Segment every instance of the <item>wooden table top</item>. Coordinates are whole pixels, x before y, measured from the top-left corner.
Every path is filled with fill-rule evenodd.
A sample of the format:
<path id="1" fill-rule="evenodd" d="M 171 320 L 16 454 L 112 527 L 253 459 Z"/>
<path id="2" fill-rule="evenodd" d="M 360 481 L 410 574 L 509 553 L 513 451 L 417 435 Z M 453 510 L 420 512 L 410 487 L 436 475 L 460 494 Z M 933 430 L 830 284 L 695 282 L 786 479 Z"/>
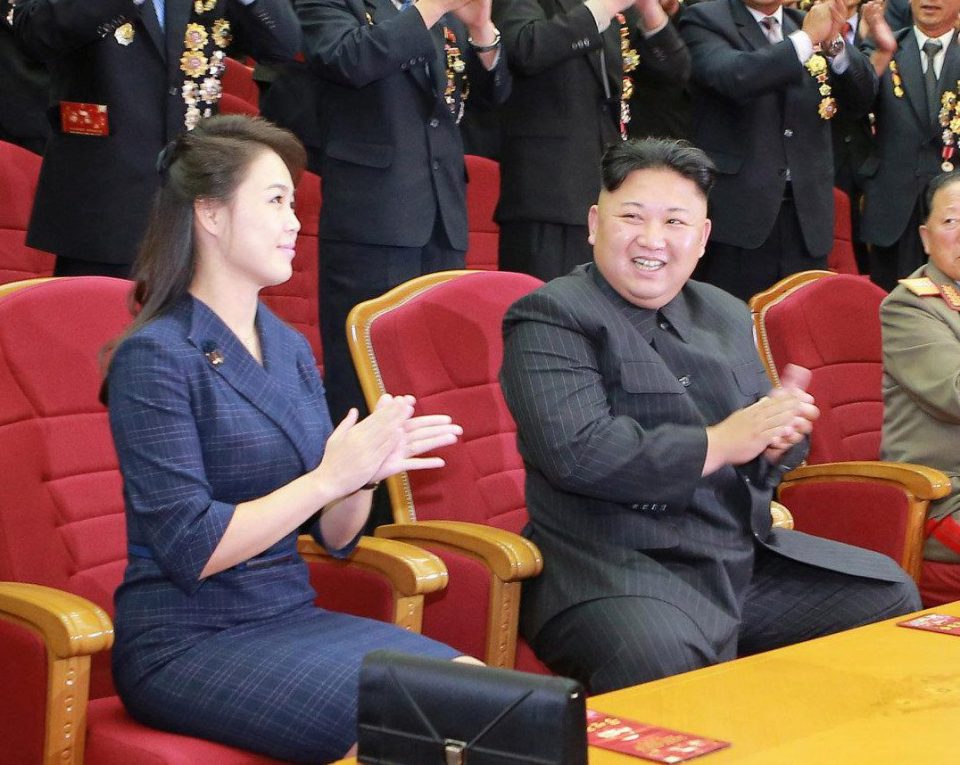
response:
<path id="1" fill-rule="evenodd" d="M 960 740 L 956 732 L 960 723 L 960 636 L 897 627 L 899 618 L 591 698 L 588 707 L 646 723 L 731 742 L 731 747 L 691 761 L 701 765 L 740 763 L 744 765 L 903 765 L 907 763 L 943 763 L 960 761 Z M 589 765 L 638 765 L 646 760 L 590 747 Z M 960 616 L 959 602 L 928 611 Z"/>

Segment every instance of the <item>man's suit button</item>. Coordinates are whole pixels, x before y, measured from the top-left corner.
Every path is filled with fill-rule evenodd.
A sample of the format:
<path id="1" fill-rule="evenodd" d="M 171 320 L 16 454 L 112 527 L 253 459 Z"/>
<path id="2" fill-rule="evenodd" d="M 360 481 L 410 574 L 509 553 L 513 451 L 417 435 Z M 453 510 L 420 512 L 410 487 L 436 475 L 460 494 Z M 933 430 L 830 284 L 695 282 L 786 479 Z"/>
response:
<path id="1" fill-rule="evenodd" d="M 428 123 L 431 128 L 437 128 L 439 125 L 439 120 L 435 117 L 430 119 L 429 123 Z"/>
<path id="2" fill-rule="evenodd" d="M 434 171 L 438 171 L 440 167 L 440 165 L 439 161 L 434 160 L 432 163 L 432 168 Z"/>
<path id="3" fill-rule="evenodd" d="M 678 382 L 684 387 L 688 387 L 691 383 L 691 379 L 689 375 L 684 375 L 678 378 Z"/>
<path id="4" fill-rule="evenodd" d="M 178 92 L 177 87 L 172 85 L 169 89 L 168 94 L 171 96 L 176 96 Z"/>
<path id="5" fill-rule="evenodd" d="M 402 63 L 400 66 L 401 71 L 405 71 L 409 70 L 409 65 L 406 63 Z"/>
<path id="6" fill-rule="evenodd" d="M 792 129 L 787 128 L 789 129 L 785 129 L 783 133 L 784 137 L 789 138 L 793 137 L 793 133 Z"/>
<path id="7" fill-rule="evenodd" d="M 749 476 L 744 476 L 744 482 L 748 485 L 750 485 L 752 482 Z"/>
<path id="8" fill-rule="evenodd" d="M 665 320 L 661 320 L 658 324 L 658 325 L 661 330 L 665 330 L 669 329 L 669 324 L 670 323 Z"/>

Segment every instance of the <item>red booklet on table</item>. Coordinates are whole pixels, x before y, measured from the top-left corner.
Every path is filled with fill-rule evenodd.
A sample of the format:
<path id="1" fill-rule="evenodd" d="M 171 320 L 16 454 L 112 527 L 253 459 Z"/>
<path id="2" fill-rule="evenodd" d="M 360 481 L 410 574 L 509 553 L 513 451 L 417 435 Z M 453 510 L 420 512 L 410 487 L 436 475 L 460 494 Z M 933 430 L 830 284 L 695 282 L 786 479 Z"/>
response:
<path id="1" fill-rule="evenodd" d="M 943 614 L 939 614 L 931 613 L 896 623 L 900 626 L 940 633 L 960 635 L 960 617 Z"/>
<path id="2" fill-rule="evenodd" d="M 729 742 L 722 741 L 646 724 L 618 716 L 587 709 L 587 729 L 589 745 L 631 755 L 656 762 L 667 763 L 680 763 L 729 746 Z"/>

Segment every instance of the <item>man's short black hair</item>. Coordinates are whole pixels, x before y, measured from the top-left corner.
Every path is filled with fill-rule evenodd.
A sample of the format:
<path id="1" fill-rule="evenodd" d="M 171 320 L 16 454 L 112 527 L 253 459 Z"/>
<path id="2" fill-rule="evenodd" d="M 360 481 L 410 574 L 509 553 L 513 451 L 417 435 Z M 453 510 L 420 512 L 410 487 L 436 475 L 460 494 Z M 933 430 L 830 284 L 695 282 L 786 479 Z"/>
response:
<path id="1" fill-rule="evenodd" d="M 667 169 L 693 181 L 706 199 L 714 184 L 716 172 L 715 165 L 703 151 L 686 141 L 650 138 L 639 140 L 628 140 L 611 144 L 604 152 L 601 163 L 603 188 L 609 192 L 616 191 L 633 171 L 649 169 Z"/>
<path id="2" fill-rule="evenodd" d="M 927 187 L 924 200 L 923 222 L 926 223 L 932 210 L 932 206 L 934 197 L 939 190 L 954 183 L 960 182 L 960 172 L 957 171 L 943 172 L 931 180 Z"/>

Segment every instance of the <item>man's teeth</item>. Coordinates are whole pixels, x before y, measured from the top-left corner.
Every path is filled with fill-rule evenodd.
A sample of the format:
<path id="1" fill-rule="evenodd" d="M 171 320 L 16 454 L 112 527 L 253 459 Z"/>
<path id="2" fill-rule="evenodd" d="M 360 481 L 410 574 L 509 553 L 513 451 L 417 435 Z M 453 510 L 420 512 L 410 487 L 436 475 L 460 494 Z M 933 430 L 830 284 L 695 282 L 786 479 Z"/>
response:
<path id="1" fill-rule="evenodd" d="M 658 270 L 663 267 L 664 267 L 665 263 L 658 260 L 642 258 L 634 258 L 633 262 L 643 270 Z"/>

